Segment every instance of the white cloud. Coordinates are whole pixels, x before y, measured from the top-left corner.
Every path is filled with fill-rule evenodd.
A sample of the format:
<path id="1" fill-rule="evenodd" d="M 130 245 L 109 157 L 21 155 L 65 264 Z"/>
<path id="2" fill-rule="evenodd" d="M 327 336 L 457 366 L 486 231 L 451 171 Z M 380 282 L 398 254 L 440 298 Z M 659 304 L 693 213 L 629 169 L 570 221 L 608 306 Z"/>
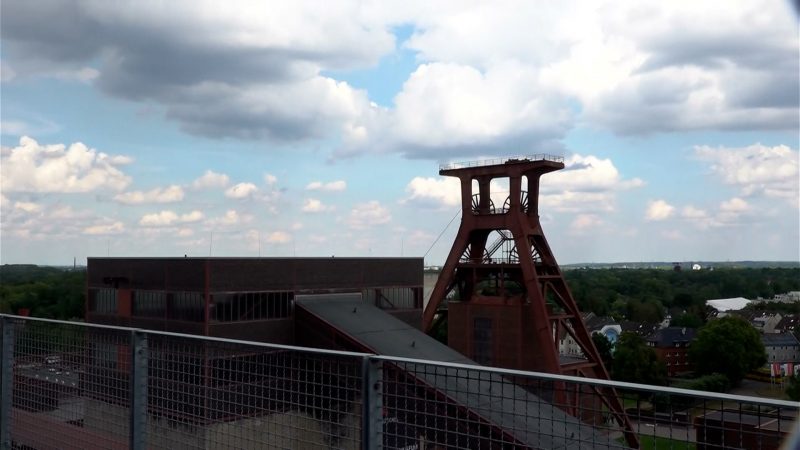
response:
<path id="1" fill-rule="evenodd" d="M 541 187 L 543 192 L 557 191 L 561 190 L 568 191 L 584 191 L 595 192 L 599 191 L 629 189 L 643 186 L 644 182 L 640 178 L 623 179 L 613 162 L 609 158 L 601 159 L 592 155 L 583 156 L 578 154 L 574 154 L 564 160 L 565 169 L 547 174 L 542 178 Z"/>
<path id="2" fill-rule="evenodd" d="M 103 189 L 119 191 L 127 187 L 132 179 L 116 167 L 131 161 L 126 157 L 121 158 L 112 156 L 87 147 L 81 143 L 71 144 L 68 149 L 64 144 L 41 145 L 31 137 L 21 137 L 19 146 L 12 148 L 3 148 L 0 161 L 2 177 L 1 188 L 7 192 L 86 192 Z"/>
<path id="3" fill-rule="evenodd" d="M 212 188 L 224 188 L 229 184 L 230 180 L 228 175 L 221 173 L 217 173 L 207 169 L 204 174 L 192 182 L 192 188 L 198 190 Z"/>
<path id="4" fill-rule="evenodd" d="M 659 221 L 664 220 L 672 216 L 675 210 L 675 207 L 662 200 L 649 201 L 645 217 L 649 221 Z"/>
<path id="5" fill-rule="evenodd" d="M 207 223 L 213 227 L 216 226 L 228 226 L 237 225 L 243 222 L 248 221 L 247 218 L 240 214 L 235 210 L 227 210 L 223 216 L 218 217 L 210 219 Z"/>
<path id="6" fill-rule="evenodd" d="M 314 181 L 308 184 L 305 189 L 308 190 L 315 191 L 315 190 L 332 192 L 343 191 L 346 189 L 346 182 L 343 180 L 337 180 L 326 183 L 319 181 Z"/>
<path id="7" fill-rule="evenodd" d="M 409 196 L 403 201 L 413 203 L 422 206 L 426 205 L 436 207 L 444 206 L 449 207 L 460 205 L 461 201 L 461 191 L 459 179 L 451 177 L 441 177 L 437 178 L 429 177 L 414 177 L 408 184 L 405 189 Z"/>
<path id="8" fill-rule="evenodd" d="M 570 225 L 570 230 L 574 233 L 580 233 L 584 232 L 588 230 L 595 229 L 603 225 L 604 221 L 597 215 L 593 214 L 577 214 L 574 219 Z"/>
<path id="9" fill-rule="evenodd" d="M 724 183 L 740 188 L 741 194 L 745 196 L 762 195 L 769 197 L 776 197 L 785 198 L 796 205 L 800 192 L 800 177 L 799 152 L 784 145 L 779 145 L 771 147 L 757 144 L 742 148 L 714 148 L 707 146 L 695 146 L 695 154 L 699 159 L 710 163 L 712 172 L 722 179 Z"/>
<path id="10" fill-rule="evenodd" d="M 27 213 L 33 213 L 41 211 L 42 207 L 41 205 L 36 203 L 30 202 L 22 202 L 18 201 L 14 203 L 14 208 L 23 211 Z"/>
<path id="11" fill-rule="evenodd" d="M 384 207 L 377 201 L 370 201 L 364 203 L 358 204 L 353 207 L 346 221 L 350 228 L 358 230 L 366 229 L 376 225 L 388 224 L 391 220 L 391 215 L 388 209 Z"/>
<path id="12" fill-rule="evenodd" d="M 267 242 L 272 243 L 286 243 L 291 241 L 293 239 L 289 233 L 282 231 L 275 231 L 271 232 L 267 235 Z"/>
<path id="13" fill-rule="evenodd" d="M 192 229 L 188 228 L 182 228 L 178 230 L 177 235 L 180 237 L 190 237 L 194 235 L 194 231 Z"/>
<path id="14" fill-rule="evenodd" d="M 390 150 L 418 158 L 455 157 L 515 148 L 560 149 L 564 134 L 577 124 L 606 128 L 620 134 L 719 129 L 795 130 L 798 119 L 796 74 L 800 66 L 795 21 L 789 2 L 739 1 L 735 8 L 725 8 L 714 2 L 679 1 L 644 4 L 636 0 L 605 2 L 568 1 L 549 3 L 514 0 L 500 4 L 481 2 L 405 2 L 401 5 L 344 1 L 325 9 L 309 3 L 222 5 L 210 0 L 203 2 L 168 2 L 157 9 L 135 2 L 110 6 L 102 2 L 57 3 L 41 9 L 33 2 L 10 2 L 5 8 L 3 75 L 7 79 L 9 59 L 17 77 L 36 75 L 76 77 L 115 97 L 159 105 L 185 132 L 218 138 L 291 140 L 343 138 L 342 154 Z M 402 45 L 421 61 L 388 108 L 370 104 L 367 93 L 324 74 L 374 66 L 397 49 L 393 30 L 400 25 L 409 26 L 414 32 Z M 91 27 L 72 27 L 60 24 L 92 23 Z M 147 36 L 148 46 L 129 36 Z M 519 39 L 535 30 L 537 39 Z"/>
<path id="15" fill-rule="evenodd" d="M 140 219 L 139 224 L 143 226 L 150 226 L 154 227 L 171 225 L 179 220 L 179 216 L 175 212 L 166 210 L 158 213 L 146 214 Z"/>
<path id="16" fill-rule="evenodd" d="M 414 158 L 445 158 L 483 155 L 516 147 L 562 149 L 558 141 L 572 125 L 573 115 L 565 98 L 552 94 L 539 83 L 537 70 L 508 60 L 483 71 L 467 65 L 442 62 L 433 62 L 420 65 L 411 75 L 395 98 L 393 109 L 372 108 L 364 109 L 357 123 L 346 129 L 343 154 L 370 151 L 395 151 Z"/>
<path id="17" fill-rule="evenodd" d="M 236 199 L 241 199 L 251 197 L 259 190 L 253 183 L 246 182 L 242 182 L 231 187 L 225 191 L 225 196 L 229 198 Z"/>
<path id="18" fill-rule="evenodd" d="M 201 211 L 195 210 L 189 213 L 181 215 L 180 220 L 183 223 L 191 223 L 201 221 L 204 217 L 204 215 Z"/>
<path id="19" fill-rule="evenodd" d="M 723 202 L 720 205 L 720 211 L 728 213 L 735 213 L 737 214 L 749 210 L 749 204 L 745 200 L 735 197 Z"/>
<path id="20" fill-rule="evenodd" d="M 100 224 L 89 226 L 83 229 L 83 233 L 89 235 L 115 235 L 123 233 L 125 230 L 124 224 L 120 221 L 113 221 L 115 222 Z"/>
<path id="21" fill-rule="evenodd" d="M 113 199 L 123 204 L 133 205 L 149 203 L 172 203 L 181 201 L 184 197 L 184 193 L 183 188 L 177 185 L 172 185 L 165 188 L 155 188 L 149 191 L 134 191 L 117 194 Z"/>
<path id="22" fill-rule="evenodd" d="M 695 207 L 691 205 L 686 205 L 681 211 L 681 216 L 688 219 L 703 219 L 709 217 L 706 211 Z"/>
<path id="23" fill-rule="evenodd" d="M 334 209 L 332 206 L 326 205 L 319 200 L 311 198 L 305 199 L 301 210 L 308 213 L 316 213 L 330 211 Z"/>
<path id="24" fill-rule="evenodd" d="M 147 214 L 142 217 L 139 222 L 140 225 L 148 227 L 158 227 L 169 226 L 178 223 L 188 223 L 197 222 L 203 219 L 204 217 L 203 213 L 196 210 L 186 214 L 180 215 L 172 211 L 166 210 L 157 213 Z"/>
<path id="25" fill-rule="evenodd" d="M 268 186 L 272 186 L 276 184 L 278 180 L 276 176 L 268 173 L 264 175 L 264 181 Z"/>

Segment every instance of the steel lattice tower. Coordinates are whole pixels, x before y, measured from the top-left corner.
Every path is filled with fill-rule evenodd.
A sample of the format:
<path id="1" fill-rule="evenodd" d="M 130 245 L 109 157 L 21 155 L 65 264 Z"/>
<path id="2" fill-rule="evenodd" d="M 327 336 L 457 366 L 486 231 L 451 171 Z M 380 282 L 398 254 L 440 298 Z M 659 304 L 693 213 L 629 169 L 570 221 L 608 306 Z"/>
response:
<path id="1" fill-rule="evenodd" d="M 540 176 L 564 168 L 563 158 L 547 155 L 537 155 L 529 157 L 453 164 L 440 166 L 440 174 L 461 179 L 462 215 L 459 231 L 423 315 L 423 329 L 429 333 L 447 321 L 448 345 L 482 364 L 503 367 L 601 379 L 609 377 L 546 239 L 540 223 L 538 205 Z M 585 415 L 587 410 L 600 411 L 599 405 L 586 405 L 587 399 L 599 398 L 624 429 L 629 446 L 638 447 L 637 439 L 616 392 L 611 388 L 582 391 L 574 387 L 570 391 L 564 383 L 555 383 L 551 400 L 568 412 L 585 420 L 599 420 Z M 580 346 L 584 358 L 566 361 L 559 356 L 558 339 L 565 332 Z M 492 180 L 508 179 L 509 193 L 500 208 L 492 199 Z"/>

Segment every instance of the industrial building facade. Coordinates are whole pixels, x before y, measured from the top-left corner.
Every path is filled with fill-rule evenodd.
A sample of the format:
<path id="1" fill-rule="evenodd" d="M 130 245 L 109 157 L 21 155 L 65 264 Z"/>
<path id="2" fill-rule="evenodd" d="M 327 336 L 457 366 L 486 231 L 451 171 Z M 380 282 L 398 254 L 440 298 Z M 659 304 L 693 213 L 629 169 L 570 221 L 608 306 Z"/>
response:
<path id="1" fill-rule="evenodd" d="M 423 303 L 423 258 L 88 258 L 86 322 L 284 344 L 294 344 L 293 301 L 299 295 L 342 293 L 360 293 L 364 300 L 418 327 Z"/>

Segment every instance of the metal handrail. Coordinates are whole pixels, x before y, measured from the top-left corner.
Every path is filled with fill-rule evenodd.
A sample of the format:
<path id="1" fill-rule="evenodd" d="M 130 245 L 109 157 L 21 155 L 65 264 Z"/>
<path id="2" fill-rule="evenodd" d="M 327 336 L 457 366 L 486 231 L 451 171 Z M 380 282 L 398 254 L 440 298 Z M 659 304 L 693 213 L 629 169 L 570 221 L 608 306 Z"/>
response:
<path id="1" fill-rule="evenodd" d="M 516 156 L 508 156 L 499 158 L 480 160 L 447 163 L 439 165 L 439 171 L 449 170 L 472 167 L 477 167 L 510 163 L 528 161 L 549 161 L 563 163 L 565 158 L 562 156 L 541 153 L 539 154 Z"/>
<path id="2" fill-rule="evenodd" d="M 525 377 L 621 389 L 640 390 L 656 393 L 662 393 L 714 400 L 741 402 L 781 408 L 800 409 L 798 402 L 758 397 L 693 390 L 688 389 L 582 377 L 494 367 L 450 362 L 419 359 L 359 352 L 344 351 L 287 345 L 171 332 L 77 322 L 4 314 L 0 314 L 0 320 L 5 319 L 41 322 L 91 328 L 112 329 L 122 331 L 143 333 L 153 335 L 222 343 L 243 345 L 282 350 L 286 350 L 338 356 L 349 356 L 384 362 L 427 365 L 453 369 L 476 370 L 511 377 Z"/>

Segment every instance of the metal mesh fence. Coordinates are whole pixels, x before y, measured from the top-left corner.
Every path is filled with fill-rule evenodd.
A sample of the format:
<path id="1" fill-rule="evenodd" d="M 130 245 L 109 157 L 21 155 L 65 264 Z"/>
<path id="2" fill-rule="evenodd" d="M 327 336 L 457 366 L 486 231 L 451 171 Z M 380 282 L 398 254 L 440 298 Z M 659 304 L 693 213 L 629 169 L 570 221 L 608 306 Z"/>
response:
<path id="1" fill-rule="evenodd" d="M 0 373 L 0 448 L 198 448 L 221 449 L 238 448 L 325 449 L 390 448 L 409 449 L 626 448 L 637 442 L 642 448 L 709 449 L 763 449 L 792 448 L 790 440 L 800 406 L 792 402 L 419 360 L 283 346 L 82 324 L 2 316 L 2 369 Z M 626 416 L 614 416 L 600 393 L 614 389 L 625 407 Z M 630 432 L 626 434 L 625 421 L 630 420 Z"/>

